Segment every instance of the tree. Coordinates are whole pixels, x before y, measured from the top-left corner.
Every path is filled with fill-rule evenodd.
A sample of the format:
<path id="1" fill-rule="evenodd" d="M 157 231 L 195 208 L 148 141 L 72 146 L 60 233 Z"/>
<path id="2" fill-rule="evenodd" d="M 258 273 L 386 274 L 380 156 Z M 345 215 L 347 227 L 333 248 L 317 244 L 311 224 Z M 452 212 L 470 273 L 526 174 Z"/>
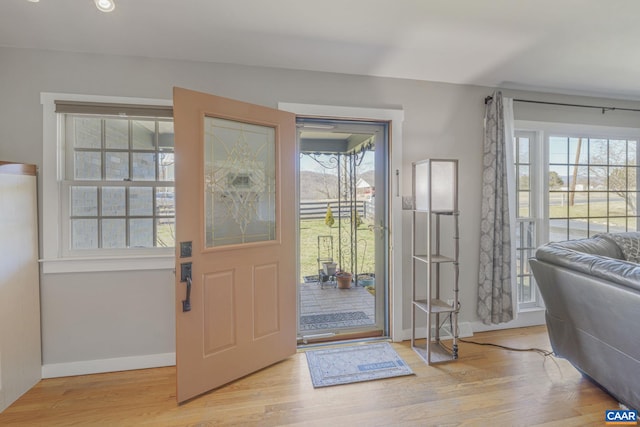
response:
<path id="1" fill-rule="evenodd" d="M 334 225 L 335 221 L 335 219 L 333 215 L 331 207 L 329 203 L 327 203 L 327 208 L 325 218 L 325 223 L 328 227 L 332 227 Z"/>
<path id="2" fill-rule="evenodd" d="M 571 186 L 569 196 L 569 206 L 574 206 L 575 196 L 576 182 L 577 184 L 578 167 L 580 156 L 581 156 L 582 138 L 578 138 L 576 151 L 573 170 L 572 177 L 571 182 L 570 180 Z"/>
<path id="3" fill-rule="evenodd" d="M 338 198 L 337 190 L 338 186 L 337 163 L 337 157 L 323 154 L 313 154 L 301 153 L 300 172 L 300 180 L 301 196 L 306 199 L 322 199 L 329 200 Z"/>
<path id="4" fill-rule="evenodd" d="M 352 210 L 352 222 L 355 224 L 356 228 L 361 226 L 363 223 L 363 221 L 360 214 L 357 209 L 357 208 Z"/>
<path id="5" fill-rule="evenodd" d="M 322 176 L 321 187 L 319 190 L 323 195 L 327 199 L 333 199 L 337 198 L 337 185 L 336 187 L 337 178 L 334 173 L 329 173 L 325 167 L 321 169 Z"/>
<path id="6" fill-rule="evenodd" d="M 550 171 L 549 174 L 549 189 L 558 189 L 564 185 L 564 181 L 562 179 L 556 171 Z"/>
<path id="7" fill-rule="evenodd" d="M 597 177 L 609 191 L 613 191 L 626 202 L 627 211 L 636 214 L 637 210 L 637 179 L 635 155 L 635 142 L 622 140 L 594 140 L 590 145 L 590 163 L 597 165 L 609 165 L 608 167 L 602 166 L 589 166 L 589 173 L 591 181 L 593 181 L 593 177 Z"/>
<path id="8" fill-rule="evenodd" d="M 636 206 L 637 188 L 636 181 L 637 183 L 637 174 L 636 167 L 612 167 L 608 179 L 609 190 L 615 191 L 617 195 L 626 200 L 629 211 L 635 214 L 637 210 Z M 630 166 L 635 166 L 634 164 L 630 164 Z"/>

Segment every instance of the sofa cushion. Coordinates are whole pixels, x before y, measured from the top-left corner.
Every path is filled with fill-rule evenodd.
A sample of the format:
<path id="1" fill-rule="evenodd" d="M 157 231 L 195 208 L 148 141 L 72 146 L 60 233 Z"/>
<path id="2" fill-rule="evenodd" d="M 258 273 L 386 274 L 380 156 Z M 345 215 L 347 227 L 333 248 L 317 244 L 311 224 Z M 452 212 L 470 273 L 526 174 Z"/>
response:
<path id="1" fill-rule="evenodd" d="M 640 264 L 624 260 L 621 249 L 612 238 L 608 238 L 603 235 L 597 235 L 592 238 L 573 240 L 561 242 L 553 242 L 543 245 L 536 250 L 535 256 L 538 260 L 552 264 L 605 280 L 640 291 Z M 635 234 L 640 238 L 640 233 L 623 233 L 628 235 Z"/>
<path id="2" fill-rule="evenodd" d="M 599 234 L 598 237 L 600 237 L 611 240 L 618 245 L 621 250 L 625 260 L 636 263 L 640 263 L 640 232 L 627 232 L 625 233 L 611 233 Z"/>

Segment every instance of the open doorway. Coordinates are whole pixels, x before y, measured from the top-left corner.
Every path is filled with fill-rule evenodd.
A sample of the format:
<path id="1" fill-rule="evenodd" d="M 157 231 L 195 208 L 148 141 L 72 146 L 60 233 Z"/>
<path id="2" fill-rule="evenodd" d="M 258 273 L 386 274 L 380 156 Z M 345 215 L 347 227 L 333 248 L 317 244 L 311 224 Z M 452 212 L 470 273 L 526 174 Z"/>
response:
<path id="1" fill-rule="evenodd" d="M 298 338 L 303 343 L 369 337 L 388 336 L 388 228 L 389 212 L 387 200 L 388 195 L 389 147 L 388 126 L 387 122 L 307 118 L 297 117 L 297 132 L 300 152 L 299 169 L 299 235 Z"/>

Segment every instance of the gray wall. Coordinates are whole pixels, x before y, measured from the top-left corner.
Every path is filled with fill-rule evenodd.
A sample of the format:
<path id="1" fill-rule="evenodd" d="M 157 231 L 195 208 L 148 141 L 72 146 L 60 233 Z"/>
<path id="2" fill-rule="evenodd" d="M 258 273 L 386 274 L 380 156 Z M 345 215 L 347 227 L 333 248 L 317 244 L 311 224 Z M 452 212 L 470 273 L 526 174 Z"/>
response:
<path id="1" fill-rule="evenodd" d="M 174 316 L 174 277 L 171 270 L 163 271 L 136 271 L 101 273 L 65 274 L 47 274 L 41 284 L 42 330 L 43 364 L 63 363 L 167 353 L 174 352 L 175 321 Z"/>
<path id="2" fill-rule="evenodd" d="M 41 92 L 54 92 L 171 99 L 173 86 L 179 86 L 273 107 L 279 102 L 287 102 L 382 108 L 404 108 L 402 193 L 410 194 L 411 161 L 431 157 L 458 158 L 460 162 L 461 258 L 461 322 L 475 322 L 477 261 L 478 257 L 482 132 L 484 97 L 494 90 L 489 88 L 405 80 L 180 61 L 0 48 L 0 159 L 32 163 L 42 165 L 42 109 L 39 101 Z M 173 352 L 174 346 L 173 271 L 104 273 L 54 274 L 42 276 L 43 363 L 47 364 Z M 538 108 L 517 106 L 516 111 L 524 118 L 558 119 L 567 112 L 546 114 Z M 571 97 L 520 92 L 507 92 L 514 95 L 578 102 Z M 410 282 L 404 284 L 404 329 L 410 326 L 409 298 Z M 403 250 L 409 254 L 409 221 L 405 216 Z M 404 276 L 410 277 L 410 261 L 405 255 Z"/>

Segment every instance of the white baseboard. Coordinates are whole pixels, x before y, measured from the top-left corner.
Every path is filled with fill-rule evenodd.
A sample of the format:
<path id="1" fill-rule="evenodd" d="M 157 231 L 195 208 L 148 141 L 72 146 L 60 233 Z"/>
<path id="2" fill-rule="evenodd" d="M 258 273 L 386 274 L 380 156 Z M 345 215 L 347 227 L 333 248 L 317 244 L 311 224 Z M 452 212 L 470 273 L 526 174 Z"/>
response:
<path id="1" fill-rule="evenodd" d="M 175 353 L 166 353 L 162 354 L 157 354 L 116 358 L 93 360 L 51 364 L 46 364 L 42 366 L 42 378 L 51 378 L 91 374 L 120 371 L 151 368 L 158 367 L 171 366 L 175 365 Z"/>
<path id="2" fill-rule="evenodd" d="M 470 322 L 461 322 L 458 326 L 459 331 L 458 338 L 467 338 L 473 336 L 473 331 L 472 326 Z M 441 339 L 447 340 L 452 338 L 449 330 L 446 326 L 441 329 L 440 335 Z M 402 335 L 402 341 L 411 339 L 411 329 L 404 329 Z M 422 328 L 417 328 L 417 333 L 415 337 L 421 339 L 426 337 L 426 331 Z M 434 328 L 432 326 L 432 331 Z"/>
<path id="3" fill-rule="evenodd" d="M 481 332 L 517 328 L 542 325 L 546 324 L 545 317 L 545 309 L 534 309 L 527 311 L 518 313 L 517 319 L 510 322 L 498 324 L 493 324 L 487 325 L 480 321 L 478 321 L 471 323 L 473 332 Z"/>

